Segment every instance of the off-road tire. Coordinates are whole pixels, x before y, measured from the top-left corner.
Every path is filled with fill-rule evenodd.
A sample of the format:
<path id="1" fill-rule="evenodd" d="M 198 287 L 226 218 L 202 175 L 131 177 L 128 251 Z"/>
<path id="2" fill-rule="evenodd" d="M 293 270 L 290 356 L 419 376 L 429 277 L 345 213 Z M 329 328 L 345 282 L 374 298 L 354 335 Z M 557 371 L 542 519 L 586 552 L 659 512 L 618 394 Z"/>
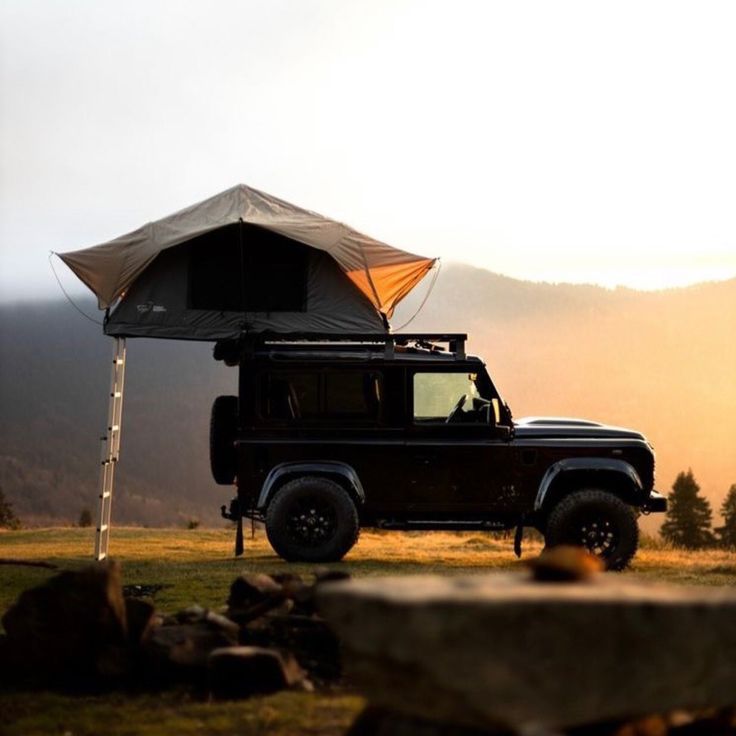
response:
<path id="1" fill-rule="evenodd" d="M 213 403 L 210 422 L 210 460 L 212 475 L 217 483 L 223 485 L 230 485 L 234 482 L 237 471 L 237 455 L 234 443 L 237 431 L 238 415 L 238 400 L 236 396 L 218 396 Z"/>
<path id="2" fill-rule="evenodd" d="M 590 550 L 601 558 L 609 570 L 622 570 L 627 566 L 637 551 L 639 536 L 637 518 L 633 508 L 616 496 L 608 492 L 595 489 L 587 489 L 574 492 L 561 499 L 554 507 L 548 517 L 545 530 L 545 540 L 547 548 L 565 544 L 570 544 L 591 548 L 585 540 L 592 536 L 611 536 L 609 549 L 601 549 L 599 546 Z"/>
<path id="3" fill-rule="evenodd" d="M 286 560 L 319 563 L 340 561 L 357 542 L 360 529 L 358 514 L 355 504 L 346 490 L 337 483 L 326 478 L 313 476 L 303 476 L 288 482 L 277 491 L 266 510 L 266 531 L 270 544 L 279 556 Z M 309 528 L 310 518 L 320 531 L 324 526 L 324 539 L 308 539 L 307 535 L 315 532 L 314 527 Z M 324 519 L 323 527 L 319 525 L 318 519 Z"/>

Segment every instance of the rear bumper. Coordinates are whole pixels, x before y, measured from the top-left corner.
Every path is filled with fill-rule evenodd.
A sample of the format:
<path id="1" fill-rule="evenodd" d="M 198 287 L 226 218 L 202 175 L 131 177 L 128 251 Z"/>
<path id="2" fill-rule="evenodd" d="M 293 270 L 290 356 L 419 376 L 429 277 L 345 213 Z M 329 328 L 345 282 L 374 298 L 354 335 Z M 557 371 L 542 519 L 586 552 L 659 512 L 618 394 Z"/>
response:
<path id="1" fill-rule="evenodd" d="M 667 498 L 655 490 L 652 490 L 641 508 L 644 513 L 661 513 L 667 511 Z"/>

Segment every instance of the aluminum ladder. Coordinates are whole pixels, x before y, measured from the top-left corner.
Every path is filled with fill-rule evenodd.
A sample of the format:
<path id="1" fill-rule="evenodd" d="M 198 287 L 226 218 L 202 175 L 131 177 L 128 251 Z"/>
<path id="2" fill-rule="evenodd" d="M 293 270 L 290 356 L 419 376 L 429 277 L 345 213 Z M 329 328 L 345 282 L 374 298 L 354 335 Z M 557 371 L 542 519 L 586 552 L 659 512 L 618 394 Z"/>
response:
<path id="1" fill-rule="evenodd" d="M 95 559 L 99 561 L 104 560 L 108 554 L 111 520 L 111 513 L 115 467 L 119 457 L 126 356 L 126 345 L 125 338 L 115 337 L 114 343 L 108 411 L 108 419 L 105 435 L 101 437 L 101 463 L 99 479 L 98 518 L 95 543 Z"/>

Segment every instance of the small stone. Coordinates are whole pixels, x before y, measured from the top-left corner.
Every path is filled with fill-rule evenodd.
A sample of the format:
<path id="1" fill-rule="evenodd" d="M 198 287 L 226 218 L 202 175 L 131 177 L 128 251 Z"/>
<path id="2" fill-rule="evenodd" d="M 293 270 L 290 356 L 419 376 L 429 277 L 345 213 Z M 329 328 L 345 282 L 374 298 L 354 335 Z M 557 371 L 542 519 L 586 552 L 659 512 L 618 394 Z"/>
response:
<path id="1" fill-rule="evenodd" d="M 302 576 L 298 574 L 290 572 L 283 572 L 281 573 L 271 573 L 270 576 L 275 582 L 281 585 L 304 583 Z"/>
<path id="2" fill-rule="evenodd" d="M 163 684 L 173 681 L 198 681 L 202 679 L 209 655 L 213 650 L 237 644 L 237 639 L 225 630 L 202 621 L 197 623 L 166 625 L 154 628 L 142 646 L 143 658 L 146 663 L 145 672 L 146 677 L 159 684 Z"/>
<path id="3" fill-rule="evenodd" d="M 196 623 L 205 619 L 208 610 L 201 606 L 194 604 L 178 612 L 173 615 L 173 620 L 177 623 L 183 624 L 188 623 Z"/>
<path id="4" fill-rule="evenodd" d="M 270 576 L 261 574 L 239 576 L 232 584 L 228 602 L 227 617 L 243 626 L 271 612 L 288 613 L 292 606 L 291 602 L 286 599 L 283 586 L 277 582 Z"/>
<path id="5" fill-rule="evenodd" d="M 283 584 L 283 592 L 286 597 L 293 605 L 291 612 L 298 615 L 313 615 L 315 610 L 314 599 L 314 594 L 315 586 L 306 584 L 300 581 L 288 581 Z"/>
<path id="6" fill-rule="evenodd" d="M 275 581 L 271 576 L 263 574 L 249 574 L 238 577 L 232 584 L 227 604 L 232 609 L 245 609 L 268 598 L 282 595 L 282 585 Z"/>
<path id="7" fill-rule="evenodd" d="M 531 568 L 533 579 L 542 582 L 565 582 L 589 579 L 604 570 L 604 564 L 601 559 L 581 547 L 563 545 L 543 550 L 539 556 L 525 563 Z"/>
<path id="8" fill-rule="evenodd" d="M 208 657 L 208 688 L 214 697 L 222 699 L 233 699 L 244 698 L 257 694 L 271 693 L 297 685 L 304 681 L 305 674 L 290 654 L 285 654 L 273 649 L 244 646 L 215 649 Z"/>
<path id="9" fill-rule="evenodd" d="M 210 625 L 223 631 L 237 641 L 240 632 L 240 628 L 237 624 L 227 617 L 210 610 L 208 610 L 205 615 L 203 620 Z"/>
<path id="10" fill-rule="evenodd" d="M 144 600 L 136 598 L 125 598 L 125 605 L 128 635 L 128 640 L 132 647 L 137 647 L 140 643 L 147 635 L 151 626 L 153 625 L 155 612 L 152 604 Z"/>
<path id="11" fill-rule="evenodd" d="M 623 725 L 615 731 L 613 736 L 666 736 L 669 730 L 669 726 L 665 717 L 657 715 L 650 715 L 630 722 Z"/>

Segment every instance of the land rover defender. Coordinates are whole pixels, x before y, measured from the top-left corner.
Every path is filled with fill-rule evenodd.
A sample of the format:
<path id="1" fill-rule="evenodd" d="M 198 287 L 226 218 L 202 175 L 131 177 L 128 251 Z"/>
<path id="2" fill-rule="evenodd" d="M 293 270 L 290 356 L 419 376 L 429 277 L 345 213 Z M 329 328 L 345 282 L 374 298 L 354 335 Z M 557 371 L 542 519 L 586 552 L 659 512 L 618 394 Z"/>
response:
<path id="1" fill-rule="evenodd" d="M 539 530 L 547 545 L 580 544 L 601 557 L 609 569 L 623 569 L 637 552 L 639 514 L 665 511 L 666 499 L 654 490 L 654 449 L 641 433 L 581 419 L 557 418 L 514 419 L 480 358 L 465 353 L 466 334 L 266 335 L 217 343 L 214 357 L 239 368 L 238 396 L 218 396 L 213 405 L 210 437 L 212 472 L 217 483 L 237 486 L 237 495 L 222 514 L 240 523 L 241 552 L 243 517 L 264 523 L 270 544 L 286 560 L 324 562 L 339 560 L 354 546 L 361 528 L 447 530 L 516 530 L 515 547 L 518 555 L 525 526 Z"/>

